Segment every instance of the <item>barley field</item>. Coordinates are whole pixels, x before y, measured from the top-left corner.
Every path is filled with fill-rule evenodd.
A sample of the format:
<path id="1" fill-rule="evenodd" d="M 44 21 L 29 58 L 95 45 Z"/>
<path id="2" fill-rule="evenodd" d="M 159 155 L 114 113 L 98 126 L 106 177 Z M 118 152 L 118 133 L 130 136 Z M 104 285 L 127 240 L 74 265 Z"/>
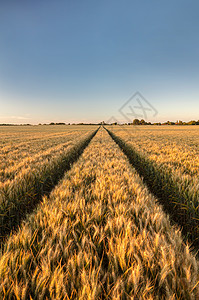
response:
<path id="1" fill-rule="evenodd" d="M 97 126 L 34 126 L 36 127 L 0 128 L 1 143 L 2 167 L 0 192 L 1 226 L 0 279 L 0 299 L 199 299 L 199 263 L 197 255 L 198 247 L 198 163 L 198 128 L 182 128 L 142 127 L 137 129 L 132 127 L 108 126 L 98 128 Z"/>
<path id="2" fill-rule="evenodd" d="M 126 153 L 132 164 L 143 178 L 151 192 L 157 196 L 164 206 L 167 211 L 178 224 L 182 226 L 184 235 L 199 249 L 199 130 L 198 126 L 106 126 L 114 136 L 115 141 L 119 144 L 122 150 Z"/>
<path id="3" fill-rule="evenodd" d="M 1 139 L 1 148 L 0 155 L 1 159 L 0 188 L 0 242 L 10 230 L 17 226 L 24 217 L 26 213 L 31 211 L 40 200 L 43 195 L 49 193 L 70 166 L 76 160 L 92 137 L 90 133 L 93 130 L 87 126 L 29 126 L 16 126 L 12 127 L 2 127 L 0 135 Z M 98 128 L 95 125 L 95 130 Z"/>
<path id="4" fill-rule="evenodd" d="M 82 136 L 89 132 L 88 125 L 80 129 L 76 126 L 27 126 L 3 127 L 0 127 L 0 145 L 1 149 L 0 154 L 0 182 L 13 179 L 16 173 L 22 172 L 26 169 L 32 169 L 41 163 L 64 151 L 74 145 L 81 133 Z"/>

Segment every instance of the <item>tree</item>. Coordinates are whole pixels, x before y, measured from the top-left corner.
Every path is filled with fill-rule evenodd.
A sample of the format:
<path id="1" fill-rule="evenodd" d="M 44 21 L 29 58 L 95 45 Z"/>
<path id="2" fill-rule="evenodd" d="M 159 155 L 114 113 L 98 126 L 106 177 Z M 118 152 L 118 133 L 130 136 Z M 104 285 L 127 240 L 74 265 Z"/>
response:
<path id="1" fill-rule="evenodd" d="M 175 123 L 177 125 L 183 125 L 183 122 L 180 120 Z"/>
<path id="2" fill-rule="evenodd" d="M 190 121 L 189 120 L 188 125 L 196 125 L 196 121 L 192 120 L 193 121 Z"/>
<path id="3" fill-rule="evenodd" d="M 140 122 L 141 125 L 146 125 L 147 123 L 147 121 L 146 123 L 144 119 L 143 118 Z"/>
<path id="4" fill-rule="evenodd" d="M 134 119 L 133 121 L 133 125 L 140 125 L 140 121 L 138 119 Z"/>

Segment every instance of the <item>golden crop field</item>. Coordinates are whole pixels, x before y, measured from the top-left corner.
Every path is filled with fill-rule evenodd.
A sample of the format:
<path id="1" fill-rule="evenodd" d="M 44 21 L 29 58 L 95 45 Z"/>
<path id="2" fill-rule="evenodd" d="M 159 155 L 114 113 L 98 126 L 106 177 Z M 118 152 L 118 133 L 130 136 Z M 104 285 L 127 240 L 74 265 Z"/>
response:
<path id="1" fill-rule="evenodd" d="M 198 249 L 198 177 L 198 129 L 190 127 L 185 128 L 157 127 L 140 127 L 136 129 L 132 127 L 108 126 L 98 128 L 97 126 L 52 126 L 36 127 L 2 128 L 1 155 L 7 154 L 2 164 L 3 168 L 0 193 L 1 199 L 1 233 L 2 237 L 0 259 L 0 298 L 5 299 L 199 299 L 199 263 L 196 253 Z"/>
<path id="2" fill-rule="evenodd" d="M 32 168 L 38 164 L 43 163 L 45 159 L 49 159 L 54 156 L 64 151 L 76 143 L 76 139 L 80 136 L 80 129 L 76 126 L 49 126 L 29 126 L 13 126 L 11 127 L 1 127 L 0 134 L 0 144 L 1 148 L 0 155 L 0 182 L 3 182 L 8 179 L 10 180 L 13 179 L 16 173 L 19 174 L 19 170 L 23 169 Z M 87 125 L 83 128 L 81 128 L 81 135 L 87 134 L 89 130 Z"/>
<path id="3" fill-rule="evenodd" d="M 199 248 L 199 130 L 198 126 L 111 126 L 106 127 L 115 134 L 115 140 L 127 155 L 132 164 L 143 178 L 148 187 L 159 199 L 176 222 L 183 227 L 183 232 L 196 247 Z"/>
<path id="4" fill-rule="evenodd" d="M 76 160 L 90 139 L 90 132 L 98 127 L 90 128 L 87 126 L 18 126 L 11 127 L 1 127 L 1 149 L 0 154 L 1 160 L 0 183 L 0 234 L 1 240 L 14 226 L 16 227 L 27 212 L 31 211 L 44 194 L 49 193 L 70 166 L 72 161 Z"/>
<path id="5" fill-rule="evenodd" d="M 188 174 L 189 175 L 196 180 L 198 185 L 199 163 L 199 130 L 198 126 L 106 126 L 112 131 L 134 147 L 137 151 L 141 152 L 146 155 L 152 160 L 160 164 L 164 165 L 168 168 L 172 169 L 179 178 L 189 178 Z"/>

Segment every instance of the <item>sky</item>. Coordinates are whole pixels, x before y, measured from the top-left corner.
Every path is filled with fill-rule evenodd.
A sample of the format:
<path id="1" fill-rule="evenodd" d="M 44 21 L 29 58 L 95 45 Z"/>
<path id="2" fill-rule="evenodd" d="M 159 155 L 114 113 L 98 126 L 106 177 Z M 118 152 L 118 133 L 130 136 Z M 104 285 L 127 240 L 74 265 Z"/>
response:
<path id="1" fill-rule="evenodd" d="M 114 120 L 125 122 L 138 118 L 153 122 L 159 121 L 194 120 L 199 120 L 199 20 L 198 16 L 199 2 L 190 0 L 145 1 L 131 0 L 104 0 L 98 1 L 92 0 L 61 0 L 57 1 L 51 0 L 12 0 L 6 1 L 0 0 L 0 123 L 29 123 L 33 124 L 53 122 L 96 122 Z"/>

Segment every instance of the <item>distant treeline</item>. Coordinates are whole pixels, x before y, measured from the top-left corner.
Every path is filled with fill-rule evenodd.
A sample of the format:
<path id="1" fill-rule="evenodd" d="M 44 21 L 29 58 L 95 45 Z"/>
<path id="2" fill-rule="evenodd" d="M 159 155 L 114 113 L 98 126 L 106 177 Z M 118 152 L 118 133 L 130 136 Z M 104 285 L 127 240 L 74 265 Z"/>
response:
<path id="1" fill-rule="evenodd" d="M 99 125 L 99 122 L 98 124 L 94 123 L 66 123 L 68 124 L 64 123 L 56 123 L 52 122 L 48 124 L 38 124 L 41 125 Z"/>
<path id="2" fill-rule="evenodd" d="M 0 124 L 0 126 L 32 126 L 32 124 Z"/>
<path id="3" fill-rule="evenodd" d="M 199 125 L 199 120 L 197 121 L 193 120 L 188 122 L 184 122 L 180 120 L 175 122 L 169 121 L 161 123 L 162 122 L 154 122 L 156 123 L 147 122 L 144 120 L 134 119 L 133 122 L 122 124 L 125 125 Z M 110 124 L 108 125 L 116 125 L 119 123 L 115 122 Z M 102 124 L 106 125 L 106 123 L 102 122 Z"/>
<path id="4" fill-rule="evenodd" d="M 100 123 L 68 123 L 60 122 L 56 123 L 52 122 L 50 123 L 46 123 L 42 124 L 40 123 L 36 125 L 30 124 L 0 124 L 0 126 L 39 126 L 37 125 L 41 126 L 62 125 L 98 125 L 102 124 L 102 122 Z"/>
<path id="5" fill-rule="evenodd" d="M 199 125 L 199 119 L 198 121 L 192 120 L 188 122 L 185 122 L 180 120 L 175 122 L 169 121 L 161 123 L 162 122 L 154 122 L 156 123 L 147 122 L 143 119 L 139 120 L 140 119 L 134 119 L 133 122 L 125 123 L 122 124 L 117 122 L 111 123 L 102 122 L 98 123 L 82 123 L 84 122 L 78 123 L 71 123 L 57 122 L 59 123 L 52 122 L 47 124 L 45 123 L 43 124 L 39 123 L 38 125 L 42 126 L 57 125 Z M 34 126 L 36 125 L 28 124 L 0 124 L 0 126 Z"/>

